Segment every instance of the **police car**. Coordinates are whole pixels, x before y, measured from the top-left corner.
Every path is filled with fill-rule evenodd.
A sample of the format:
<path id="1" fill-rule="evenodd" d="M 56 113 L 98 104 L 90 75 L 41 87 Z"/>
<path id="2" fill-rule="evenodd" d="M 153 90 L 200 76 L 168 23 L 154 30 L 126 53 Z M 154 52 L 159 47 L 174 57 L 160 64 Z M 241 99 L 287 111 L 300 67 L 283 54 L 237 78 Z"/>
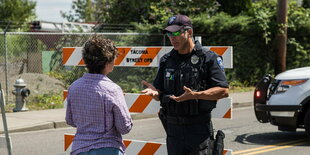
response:
<path id="1" fill-rule="evenodd" d="M 310 71 L 310 67 L 301 67 L 303 68 L 292 69 L 279 74 L 273 79 L 270 75 L 265 75 L 260 81 L 257 85 L 254 92 L 254 109 L 257 120 L 262 123 L 267 123 L 269 122 L 274 125 L 278 126 L 278 129 L 284 131 L 296 131 L 297 128 L 304 128 L 309 137 L 310 135 Z"/>

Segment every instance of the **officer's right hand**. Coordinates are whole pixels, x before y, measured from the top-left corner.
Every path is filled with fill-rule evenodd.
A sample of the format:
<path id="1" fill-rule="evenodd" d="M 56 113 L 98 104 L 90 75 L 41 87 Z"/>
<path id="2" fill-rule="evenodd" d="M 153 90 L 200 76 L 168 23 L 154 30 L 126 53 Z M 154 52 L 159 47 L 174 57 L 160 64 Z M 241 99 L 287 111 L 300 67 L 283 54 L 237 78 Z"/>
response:
<path id="1" fill-rule="evenodd" d="M 148 88 L 145 89 L 140 92 L 143 93 L 146 95 L 152 96 L 154 99 L 158 101 L 159 99 L 159 93 L 155 87 L 151 84 L 143 80 L 142 81 L 141 83 L 144 85 L 148 87 Z"/>
<path id="2" fill-rule="evenodd" d="M 193 91 L 189 88 L 185 86 L 183 86 L 184 93 L 181 95 L 177 97 L 174 95 L 170 96 L 170 99 L 172 99 L 176 101 L 177 102 L 182 102 L 188 100 L 195 99 L 194 94 L 193 96 Z"/>

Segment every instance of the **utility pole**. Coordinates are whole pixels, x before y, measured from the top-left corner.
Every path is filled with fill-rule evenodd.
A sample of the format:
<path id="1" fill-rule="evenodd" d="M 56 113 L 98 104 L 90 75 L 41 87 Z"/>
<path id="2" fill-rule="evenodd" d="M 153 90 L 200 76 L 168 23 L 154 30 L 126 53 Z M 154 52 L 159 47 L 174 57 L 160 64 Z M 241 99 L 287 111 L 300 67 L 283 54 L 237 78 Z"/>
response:
<path id="1" fill-rule="evenodd" d="M 286 69 L 286 64 L 287 40 L 287 16 L 288 4 L 287 6 L 288 1 L 286 0 L 278 0 L 277 9 L 277 21 L 279 28 L 278 30 L 276 39 L 277 43 L 277 50 L 275 68 L 275 75 L 285 71 Z"/>

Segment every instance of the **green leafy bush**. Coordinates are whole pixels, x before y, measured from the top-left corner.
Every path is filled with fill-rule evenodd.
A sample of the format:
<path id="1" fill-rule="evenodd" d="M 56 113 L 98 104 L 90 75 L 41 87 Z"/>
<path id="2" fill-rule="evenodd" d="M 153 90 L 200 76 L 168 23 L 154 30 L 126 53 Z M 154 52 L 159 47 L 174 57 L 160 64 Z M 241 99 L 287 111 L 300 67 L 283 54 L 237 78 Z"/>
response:
<path id="1" fill-rule="evenodd" d="M 31 110 L 36 110 L 53 109 L 62 108 L 64 107 L 63 102 L 63 95 L 59 93 L 60 94 L 52 93 L 48 93 L 50 94 L 46 94 L 35 96 L 29 96 L 29 98 L 27 98 L 27 104 L 26 104 L 30 111 Z"/>
<path id="2" fill-rule="evenodd" d="M 77 66 L 73 67 L 69 68 L 71 69 L 59 68 L 56 70 L 51 71 L 47 73 L 48 75 L 64 82 L 65 86 L 68 88 L 71 84 L 73 82 L 79 78 L 83 76 L 83 74 L 87 72 L 86 67 L 82 67 Z"/>

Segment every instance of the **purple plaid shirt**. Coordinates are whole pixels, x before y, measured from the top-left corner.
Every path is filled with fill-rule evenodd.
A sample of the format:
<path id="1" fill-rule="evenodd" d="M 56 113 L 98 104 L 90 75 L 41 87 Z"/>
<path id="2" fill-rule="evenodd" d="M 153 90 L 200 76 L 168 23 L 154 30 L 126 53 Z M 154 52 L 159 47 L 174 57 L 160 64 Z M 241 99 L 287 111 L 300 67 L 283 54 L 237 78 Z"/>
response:
<path id="1" fill-rule="evenodd" d="M 86 152 L 92 149 L 107 147 L 113 147 L 125 151 L 125 147 L 123 143 L 122 134 L 126 134 L 131 130 L 133 123 L 127 106 L 121 88 L 106 76 L 102 74 L 95 74 L 85 73 L 82 77 L 74 82 L 70 87 L 68 92 L 67 103 L 66 120 L 67 124 L 77 128 L 77 130 L 73 142 L 71 155 L 75 155 L 82 152 Z"/>

